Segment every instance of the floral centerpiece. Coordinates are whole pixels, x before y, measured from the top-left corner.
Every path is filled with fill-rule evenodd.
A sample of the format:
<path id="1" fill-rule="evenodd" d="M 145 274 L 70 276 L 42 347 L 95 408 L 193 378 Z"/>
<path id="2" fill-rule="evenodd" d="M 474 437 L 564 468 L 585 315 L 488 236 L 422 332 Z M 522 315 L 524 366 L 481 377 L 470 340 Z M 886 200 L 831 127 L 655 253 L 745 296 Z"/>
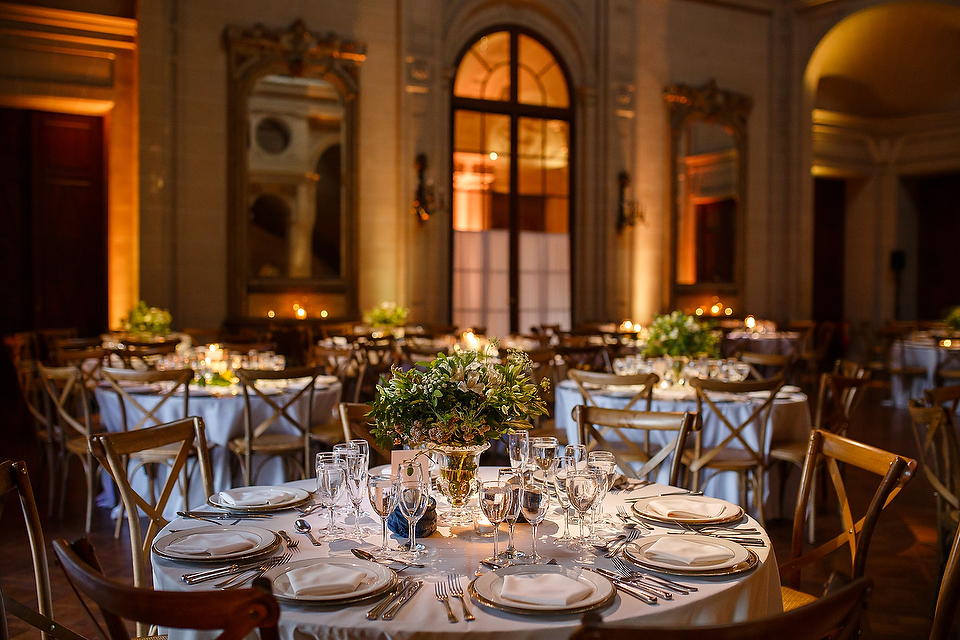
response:
<path id="1" fill-rule="evenodd" d="M 382 302 L 380 306 L 372 308 L 364 313 L 363 319 L 366 324 L 375 327 L 398 327 L 403 326 L 406 322 L 409 312 L 408 308 L 398 306 L 395 302 Z"/>
<path id="2" fill-rule="evenodd" d="M 648 357 L 666 356 L 673 357 L 716 357 L 719 352 L 719 338 L 712 328 L 691 315 L 684 314 L 678 310 L 671 313 L 655 317 L 648 327 L 644 355 Z"/>
<path id="3" fill-rule="evenodd" d="M 452 522 L 465 523 L 470 515 L 465 508 L 477 487 L 476 475 L 480 454 L 488 448 L 490 441 L 513 429 L 528 429 L 532 418 L 546 414 L 548 410 L 537 385 L 530 380 L 531 361 L 523 351 L 509 349 L 503 363 L 476 351 L 461 351 L 449 356 L 440 353 L 423 371 L 415 368 L 405 371 L 395 368 L 390 379 L 378 387 L 370 415 L 377 422 L 371 431 L 379 443 L 387 449 L 405 445 L 414 448 L 426 448 L 436 455 L 440 469 L 440 487 L 453 506 Z M 544 380 L 540 384 L 547 388 L 550 381 Z"/>
<path id="4" fill-rule="evenodd" d="M 155 307 L 148 307 L 144 301 L 140 300 L 138 304 L 129 311 L 126 317 L 121 320 L 122 329 L 127 333 L 146 338 L 154 338 L 170 334 L 171 315 L 168 310 Z"/>
<path id="5" fill-rule="evenodd" d="M 944 321 L 949 327 L 954 332 L 960 331 L 960 306 L 955 306 L 950 308 L 944 319 Z"/>

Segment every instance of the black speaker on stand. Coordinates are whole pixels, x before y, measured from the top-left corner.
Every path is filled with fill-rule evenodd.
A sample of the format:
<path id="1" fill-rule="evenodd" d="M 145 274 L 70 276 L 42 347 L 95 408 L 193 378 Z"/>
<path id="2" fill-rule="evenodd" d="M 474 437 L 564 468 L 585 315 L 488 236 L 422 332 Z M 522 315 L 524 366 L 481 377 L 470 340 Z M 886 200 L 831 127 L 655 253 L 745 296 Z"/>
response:
<path id="1" fill-rule="evenodd" d="M 901 277 L 906 265 L 906 255 L 904 250 L 893 250 L 890 255 L 890 269 L 894 272 L 895 282 L 895 299 L 894 320 L 900 320 L 901 310 L 900 302 L 901 296 Z"/>

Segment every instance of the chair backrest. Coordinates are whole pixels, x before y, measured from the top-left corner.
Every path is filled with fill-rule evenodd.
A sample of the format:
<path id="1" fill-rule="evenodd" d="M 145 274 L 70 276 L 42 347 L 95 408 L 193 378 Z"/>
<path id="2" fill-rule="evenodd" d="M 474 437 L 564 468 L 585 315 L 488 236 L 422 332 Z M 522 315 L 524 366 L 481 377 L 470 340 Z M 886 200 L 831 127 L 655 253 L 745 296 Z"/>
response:
<path id="1" fill-rule="evenodd" d="M 566 336 L 555 348 L 562 361 L 562 369 L 567 372 L 575 370 L 603 371 L 610 372 L 612 368 L 606 346 L 601 342 L 593 342 L 589 340 L 590 336 Z"/>
<path id="2" fill-rule="evenodd" d="M 142 369 L 154 369 L 157 362 L 165 356 L 175 353 L 180 340 L 167 340 L 163 342 L 152 343 L 148 342 L 134 342 L 130 341 L 124 342 L 119 347 L 111 349 L 111 353 L 122 363 L 125 368 Z"/>
<path id="3" fill-rule="evenodd" d="M 958 527 L 945 568 L 939 592 L 929 640 L 948 640 L 951 636 L 960 606 L 960 527 Z"/>
<path id="4" fill-rule="evenodd" d="M 34 569 L 39 613 L 49 619 L 53 618 L 52 600 L 48 564 L 43 535 L 35 500 L 25 463 L 21 461 L 9 461 L 0 462 L 0 515 L 10 493 L 16 493 L 19 498 L 27 531 Z M 42 632 L 47 630 L 39 626 Z M 44 633 L 44 639 L 49 637 Z M 15 615 L 16 611 L 10 611 Z"/>
<path id="5" fill-rule="evenodd" d="M 251 483 L 252 455 L 251 443 L 264 434 L 274 423 L 284 420 L 298 431 L 302 437 L 304 450 L 303 468 L 304 478 L 309 475 L 310 428 L 313 424 L 313 407 L 316 378 L 324 372 L 321 366 L 304 366 L 302 367 L 289 367 L 280 371 L 241 369 L 236 372 L 243 389 L 244 401 L 244 438 L 246 443 L 244 455 L 244 478 L 247 485 Z M 286 394 L 272 395 L 257 387 L 257 381 L 285 381 L 292 385 Z M 251 397 L 259 398 L 269 407 L 269 415 L 257 424 L 253 424 L 253 408 L 251 404 Z M 299 418 L 293 408 L 301 399 L 305 399 L 305 418 Z"/>
<path id="6" fill-rule="evenodd" d="M 821 374 L 820 384 L 813 428 L 825 430 L 840 435 L 845 435 L 850 425 L 851 416 L 862 398 L 864 391 L 870 382 L 870 372 L 864 372 L 860 377 L 850 377 L 832 373 L 825 373 Z"/>
<path id="7" fill-rule="evenodd" d="M 752 377 L 759 380 L 779 376 L 786 379 L 793 359 L 792 355 L 788 354 L 771 354 L 751 352 L 741 352 L 738 359 L 749 366 Z M 764 368 L 762 372 L 758 367 Z"/>
<path id="8" fill-rule="evenodd" d="M 627 409 L 636 408 L 647 411 L 651 409 L 653 389 L 660 378 L 654 373 L 647 373 L 627 375 L 573 369 L 569 369 L 567 373 L 568 377 L 575 382 L 586 406 L 600 406 L 597 396 L 609 391 L 609 387 L 639 387 L 629 400 L 622 408 Z"/>
<path id="9" fill-rule="evenodd" d="M 837 359 L 834 364 L 833 373 L 846 377 L 859 378 L 864 376 L 866 369 L 857 362 L 846 359 Z"/>
<path id="10" fill-rule="evenodd" d="M 85 537 L 69 545 L 66 540 L 55 540 L 53 546 L 67 579 L 78 592 L 98 605 L 106 627 L 106 633 L 110 640 L 131 640 L 123 619 L 167 627 L 206 630 L 224 630 L 215 640 L 242 640 L 255 629 L 259 628 L 261 640 L 278 640 L 277 624 L 280 612 L 276 599 L 272 596 L 270 584 L 266 579 L 256 579 L 252 588 L 220 591 L 162 591 L 129 586 L 109 579 L 104 576 L 91 546 Z"/>
<path id="11" fill-rule="evenodd" d="M 946 377 L 955 377 L 960 376 L 960 345 L 957 341 L 944 340 L 938 341 L 937 348 L 937 363 L 935 369 L 935 379 L 939 381 L 946 371 Z"/>
<path id="12" fill-rule="evenodd" d="M 189 384 L 195 376 L 192 369 L 158 371 L 150 370 L 125 369 L 105 367 L 100 371 L 103 378 L 119 398 L 123 430 L 128 431 L 161 424 L 161 420 L 156 417 L 161 407 L 169 401 L 175 402 L 178 397 L 182 402 L 182 414 L 178 417 L 185 418 L 189 415 Z M 146 390 L 150 394 L 151 400 L 158 400 L 148 409 L 141 404 L 141 393 Z M 127 409 L 132 409 L 131 413 L 139 418 L 131 425 Z"/>
<path id="13" fill-rule="evenodd" d="M 52 352 L 50 360 L 54 365 L 64 367 L 75 366 L 81 374 L 84 384 L 90 390 L 94 389 L 99 383 L 101 379 L 100 372 L 108 353 L 101 345 L 76 349 L 56 349 Z"/>
<path id="14" fill-rule="evenodd" d="M 3 336 L 3 341 L 11 360 L 15 365 L 24 360 L 37 360 L 39 351 L 37 335 L 33 332 L 25 331 Z"/>
<path id="15" fill-rule="evenodd" d="M 781 583 L 799 589 L 801 569 L 846 546 L 849 548 L 852 569 L 851 576 L 855 579 L 863 575 L 871 538 L 882 511 L 896 496 L 913 476 L 917 464 L 915 460 L 879 449 L 823 430 L 815 430 L 811 435 L 803 469 L 794 519 L 790 559 L 779 567 Z M 838 500 L 841 519 L 841 533 L 827 542 L 803 554 L 806 514 L 818 464 L 825 464 Z M 839 465 L 844 464 L 881 476 L 881 481 L 863 517 L 855 522 Z"/>
<path id="16" fill-rule="evenodd" d="M 64 436 L 68 430 L 87 438 L 92 432 L 91 411 L 88 392 L 79 366 L 50 367 L 43 365 L 37 365 L 38 372 L 45 394 L 45 404 L 48 423 L 59 425 Z"/>
<path id="17" fill-rule="evenodd" d="M 915 400 L 911 400 L 909 410 L 921 469 L 936 493 L 954 510 L 960 509 L 960 446 L 957 433 L 945 408 L 939 404 L 931 406 L 920 406 Z"/>
<path id="18" fill-rule="evenodd" d="M 859 623 L 872 589 L 872 581 L 868 578 L 862 578 L 842 587 L 836 591 L 805 606 L 780 614 L 757 620 L 719 625 L 688 625 L 676 627 L 653 626 L 649 627 L 603 626 L 597 613 L 585 614 L 583 625 L 572 635 L 571 640 L 724 640 L 768 640 L 773 637 L 779 640 L 844 640 L 859 635 Z"/>
<path id="19" fill-rule="evenodd" d="M 682 454 L 688 433 L 700 427 L 695 414 L 687 412 L 656 412 L 601 408 L 593 406 L 578 405 L 574 409 L 573 415 L 578 424 L 581 443 L 587 445 L 588 450 L 598 447 L 613 453 L 622 472 L 634 478 L 644 478 L 653 472 L 671 456 L 668 485 L 679 486 Z M 672 439 L 655 450 L 651 448 L 650 434 L 657 431 L 675 434 Z M 631 436 L 631 431 L 642 437 L 641 443 Z M 634 468 L 636 461 L 643 465 L 638 469 Z M 616 442 L 610 442 L 616 436 Z"/>
<path id="20" fill-rule="evenodd" d="M 713 379 L 692 378 L 690 383 L 696 391 L 698 412 L 701 425 L 706 408 L 711 410 L 718 420 L 723 431 L 722 436 L 710 449 L 704 451 L 702 447 L 702 432 L 698 433 L 695 442 L 693 458 L 688 465 L 691 473 L 696 473 L 705 467 L 730 444 L 735 441 L 740 442 L 740 447 L 750 455 L 758 466 L 765 466 L 765 455 L 764 446 L 770 415 L 777 392 L 783 385 L 783 379 L 778 377 L 763 380 L 730 382 Z M 735 424 L 716 403 L 712 393 L 723 394 L 723 398 L 735 397 L 752 398 L 746 394 L 765 393 L 763 400 L 758 402 L 745 420 Z M 756 445 L 752 444 L 753 439 L 745 437 L 744 433 L 749 427 L 757 430 Z"/>
<path id="21" fill-rule="evenodd" d="M 371 452 L 375 453 L 378 459 L 377 464 L 389 463 L 391 459 L 390 452 L 382 447 L 375 439 L 370 430 L 371 424 L 369 414 L 371 408 L 368 404 L 348 403 L 341 402 L 339 406 L 339 413 L 343 427 L 345 440 L 356 439 L 364 439 L 369 443 Z"/>
<path id="22" fill-rule="evenodd" d="M 212 477 L 203 422 L 198 416 L 161 425 L 125 432 L 116 432 L 92 436 L 89 440 L 91 452 L 116 483 L 128 518 L 133 566 L 134 582 L 135 586 L 150 586 L 152 582 L 147 571 L 147 562 L 149 551 L 157 532 L 169 523 L 163 516 L 163 512 L 190 454 L 195 450 L 198 460 L 205 497 L 209 498 L 212 493 Z M 166 479 L 155 501 L 151 503 L 133 489 L 127 474 L 126 458 L 132 454 L 168 445 L 178 445 Z M 149 520 L 146 532 L 142 532 L 139 514 L 141 510 Z"/>
<path id="23" fill-rule="evenodd" d="M 932 389 L 925 390 L 924 395 L 929 406 L 940 406 L 949 403 L 946 415 L 947 419 L 954 424 L 954 418 L 960 405 L 960 385 L 948 385 L 941 387 L 936 387 Z"/>
<path id="24" fill-rule="evenodd" d="M 43 385 L 39 378 L 36 361 L 31 359 L 23 359 L 16 363 L 18 386 L 23 401 L 31 417 L 31 422 L 35 434 L 39 439 L 42 433 L 44 441 L 52 442 L 53 434 L 45 407 L 45 394 L 43 390 Z"/>

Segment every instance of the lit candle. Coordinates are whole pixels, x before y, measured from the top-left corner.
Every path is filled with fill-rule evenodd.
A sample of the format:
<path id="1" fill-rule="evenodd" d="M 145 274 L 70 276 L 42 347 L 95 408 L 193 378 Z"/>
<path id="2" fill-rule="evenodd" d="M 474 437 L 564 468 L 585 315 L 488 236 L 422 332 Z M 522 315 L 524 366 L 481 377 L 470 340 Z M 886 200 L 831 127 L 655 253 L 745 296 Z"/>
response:
<path id="1" fill-rule="evenodd" d="M 492 536 L 496 528 L 480 510 L 474 511 L 474 529 L 477 536 L 486 537 Z"/>

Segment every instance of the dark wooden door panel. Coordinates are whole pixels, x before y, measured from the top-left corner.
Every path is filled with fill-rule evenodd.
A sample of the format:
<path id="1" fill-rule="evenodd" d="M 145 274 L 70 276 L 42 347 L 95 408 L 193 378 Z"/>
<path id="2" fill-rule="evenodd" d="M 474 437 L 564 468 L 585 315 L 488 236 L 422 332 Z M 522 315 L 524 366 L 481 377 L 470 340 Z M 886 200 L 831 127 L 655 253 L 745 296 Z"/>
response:
<path id="1" fill-rule="evenodd" d="M 30 329 L 32 324 L 31 228 L 31 123 L 29 111 L 10 109 L 0 109 L 0 273 L 6 274 L 0 282 L 0 335 Z"/>
<path id="2" fill-rule="evenodd" d="M 844 264 L 846 193 L 846 183 L 842 180 L 822 178 L 816 178 L 814 186 L 814 258 L 813 319 L 837 321 L 843 319 L 844 307 L 844 281 L 845 277 Z"/>
<path id="3" fill-rule="evenodd" d="M 948 307 L 960 305 L 960 281 L 957 277 L 957 239 L 960 235 L 960 173 L 919 179 L 917 185 L 918 231 L 918 261 L 917 306 L 919 319 L 941 319 Z"/>

